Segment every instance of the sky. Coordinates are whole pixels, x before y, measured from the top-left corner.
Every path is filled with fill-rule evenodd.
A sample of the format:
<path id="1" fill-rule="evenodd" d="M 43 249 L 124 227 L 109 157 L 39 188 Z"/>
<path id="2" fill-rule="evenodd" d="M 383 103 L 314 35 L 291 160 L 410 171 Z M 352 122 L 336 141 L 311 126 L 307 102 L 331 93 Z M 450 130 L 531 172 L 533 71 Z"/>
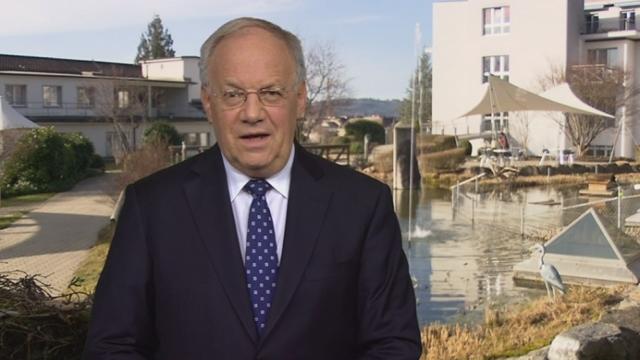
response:
<path id="1" fill-rule="evenodd" d="M 4 1 L 0 13 L 0 54 L 7 54 L 132 63 L 142 34 L 155 14 L 159 15 L 172 36 L 177 56 L 197 56 L 202 42 L 219 26 L 235 17 L 249 16 L 267 19 L 298 35 L 306 47 L 322 44 L 330 44 L 344 66 L 351 96 L 359 98 L 399 99 L 404 97 L 411 73 L 416 64 L 416 23 L 421 27 L 420 47 L 430 48 L 431 44 L 431 17 L 433 0 L 196 0 L 64 0 L 60 1 L 42 0 L 22 0 L 18 1 Z"/>

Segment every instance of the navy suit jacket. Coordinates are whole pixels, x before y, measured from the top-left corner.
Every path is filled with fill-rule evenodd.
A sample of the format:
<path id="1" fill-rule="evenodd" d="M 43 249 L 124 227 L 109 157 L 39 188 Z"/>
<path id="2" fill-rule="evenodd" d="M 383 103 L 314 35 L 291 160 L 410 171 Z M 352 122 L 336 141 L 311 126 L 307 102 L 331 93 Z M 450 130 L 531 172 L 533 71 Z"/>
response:
<path id="1" fill-rule="evenodd" d="M 297 145 L 291 177 L 284 242 L 277 286 L 265 333 L 259 337 L 255 328 L 220 149 L 216 146 L 199 155 L 128 186 L 116 231 L 97 289 L 84 355 L 84 359 L 198 359 L 269 360 L 306 359 L 338 360 L 369 359 L 419 359 L 421 348 L 414 293 L 401 243 L 401 235 L 388 186 L 373 179 L 315 156 Z"/>

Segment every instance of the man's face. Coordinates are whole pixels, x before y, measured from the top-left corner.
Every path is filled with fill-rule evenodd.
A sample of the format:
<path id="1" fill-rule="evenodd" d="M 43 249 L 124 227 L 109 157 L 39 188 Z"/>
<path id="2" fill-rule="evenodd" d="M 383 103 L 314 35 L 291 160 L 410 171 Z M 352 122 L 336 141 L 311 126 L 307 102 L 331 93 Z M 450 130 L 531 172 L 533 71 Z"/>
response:
<path id="1" fill-rule="evenodd" d="M 232 35 L 220 42 L 208 60 L 208 87 L 202 89 L 201 97 L 209 120 L 213 127 L 221 150 L 227 159 L 234 167 L 250 177 L 265 178 L 273 175 L 283 168 L 289 157 L 293 143 L 297 118 L 303 117 L 306 103 L 306 89 L 303 81 L 297 84 L 294 60 L 285 43 L 268 32 L 258 28 L 246 28 Z M 283 99 L 275 105 L 265 101 L 267 105 L 263 104 L 256 92 L 262 91 L 266 95 L 273 89 L 282 91 Z M 229 107 L 229 98 L 243 92 L 248 94 L 245 104 Z"/>

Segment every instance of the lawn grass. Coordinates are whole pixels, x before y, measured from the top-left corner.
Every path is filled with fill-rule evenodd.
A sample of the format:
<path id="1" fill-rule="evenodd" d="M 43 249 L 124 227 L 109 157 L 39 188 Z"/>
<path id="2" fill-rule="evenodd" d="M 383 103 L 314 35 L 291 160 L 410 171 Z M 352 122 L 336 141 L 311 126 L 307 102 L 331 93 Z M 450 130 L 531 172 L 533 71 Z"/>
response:
<path id="1" fill-rule="evenodd" d="M 23 216 L 29 212 L 25 211 L 17 211 L 19 212 L 15 212 L 8 214 L 0 216 L 0 230 L 8 227 L 14 222 L 19 219 Z"/>
<path id="2" fill-rule="evenodd" d="M 604 314 L 607 307 L 620 301 L 623 288 L 610 289 L 576 287 L 570 289 L 568 293 L 556 301 L 549 300 L 546 296 L 511 309 L 487 309 L 484 324 L 474 326 L 433 324 L 423 328 L 422 334 L 423 354 L 420 360 L 479 359 L 494 359 L 522 355 L 550 344 L 554 337 L 561 332 L 579 324 L 597 320 Z"/>
<path id="3" fill-rule="evenodd" d="M 103 267 L 115 229 L 115 223 L 111 222 L 101 229 L 98 234 L 98 238 L 96 244 L 90 248 L 89 253 L 86 258 L 75 272 L 72 282 L 75 284 L 70 290 L 90 294 L 94 293 L 96 285 Z"/>
<path id="4" fill-rule="evenodd" d="M 23 195 L 13 197 L 5 199 L 3 197 L 0 201 L 1 207 L 11 207 L 16 206 L 29 205 L 38 203 L 43 202 L 47 200 L 57 193 L 54 192 L 49 192 L 45 193 L 42 193 Z"/>
<path id="5" fill-rule="evenodd" d="M 0 200 L 1 208 L 25 206 L 34 206 L 47 200 L 57 193 L 51 193 L 46 193 L 23 195 Z M 7 228 L 14 222 L 29 212 L 25 210 L 19 210 L 2 215 L 0 215 L 0 230 Z"/>

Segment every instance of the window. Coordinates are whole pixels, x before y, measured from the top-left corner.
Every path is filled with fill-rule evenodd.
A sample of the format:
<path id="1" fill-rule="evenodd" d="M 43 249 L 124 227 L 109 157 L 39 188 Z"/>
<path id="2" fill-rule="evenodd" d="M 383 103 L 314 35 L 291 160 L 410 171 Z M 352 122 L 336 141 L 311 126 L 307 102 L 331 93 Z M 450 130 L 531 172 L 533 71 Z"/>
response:
<path id="1" fill-rule="evenodd" d="M 181 134 L 181 136 L 187 146 L 205 146 L 205 147 L 209 145 L 209 132 L 203 132 L 199 133 L 195 132 L 193 133 L 185 133 Z"/>
<path id="2" fill-rule="evenodd" d="M 587 149 L 586 154 L 595 157 L 609 157 L 614 148 L 610 145 L 590 145 Z"/>
<path id="3" fill-rule="evenodd" d="M 124 89 L 121 89 L 117 91 L 117 100 L 118 108 L 122 109 L 127 108 L 129 107 L 130 103 L 130 96 L 129 91 Z"/>
<path id="4" fill-rule="evenodd" d="M 629 11 L 622 11 L 620 14 L 620 30 L 634 30 L 636 29 L 635 24 L 635 12 L 636 11 L 633 10 Z"/>
<path id="5" fill-rule="evenodd" d="M 78 108 L 95 108 L 95 89 L 92 87 L 77 87 L 77 104 Z"/>
<path id="6" fill-rule="evenodd" d="M 511 7 L 507 6 L 500 7 L 488 8 L 483 9 L 483 35 L 501 34 L 510 32 L 510 8 Z"/>
<path id="7" fill-rule="evenodd" d="M 509 81 L 509 55 L 500 55 L 498 56 L 487 56 L 482 58 L 482 83 L 488 82 L 488 76 L 491 75 L 497 76 L 504 80 Z"/>
<path id="8" fill-rule="evenodd" d="M 599 29 L 599 16 L 596 14 L 588 14 L 586 15 L 585 16 L 585 30 L 586 34 L 597 33 Z"/>
<path id="9" fill-rule="evenodd" d="M 587 53 L 587 61 L 589 64 L 596 65 L 596 64 L 603 65 L 610 68 L 618 66 L 618 48 L 606 48 L 604 49 L 589 49 Z"/>
<path id="10" fill-rule="evenodd" d="M 26 85 L 5 85 L 5 99 L 10 105 L 17 106 L 22 106 L 22 107 L 26 106 Z"/>
<path id="11" fill-rule="evenodd" d="M 45 85 L 43 88 L 43 107 L 62 107 L 62 86 L 58 86 Z"/>
<path id="12" fill-rule="evenodd" d="M 508 112 L 501 113 L 497 113 L 492 116 L 491 114 L 487 114 L 483 115 L 481 127 L 481 132 L 493 131 L 495 129 L 496 132 L 503 131 L 508 133 Z M 494 124 L 495 128 L 491 125 Z"/>

